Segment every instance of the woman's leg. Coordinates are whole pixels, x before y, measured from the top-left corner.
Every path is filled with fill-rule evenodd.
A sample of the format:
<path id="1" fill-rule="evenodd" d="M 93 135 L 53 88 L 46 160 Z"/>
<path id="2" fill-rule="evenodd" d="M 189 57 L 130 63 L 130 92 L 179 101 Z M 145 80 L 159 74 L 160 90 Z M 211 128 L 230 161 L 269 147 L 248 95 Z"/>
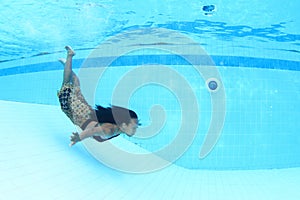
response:
<path id="1" fill-rule="evenodd" d="M 62 59 L 58 60 L 64 65 L 64 67 L 63 84 L 68 83 L 72 83 L 76 86 L 79 86 L 79 80 L 75 73 L 72 70 L 72 59 L 75 54 L 75 53 L 71 47 L 70 46 L 66 46 L 65 48 L 67 51 L 67 56 L 66 60 Z"/>

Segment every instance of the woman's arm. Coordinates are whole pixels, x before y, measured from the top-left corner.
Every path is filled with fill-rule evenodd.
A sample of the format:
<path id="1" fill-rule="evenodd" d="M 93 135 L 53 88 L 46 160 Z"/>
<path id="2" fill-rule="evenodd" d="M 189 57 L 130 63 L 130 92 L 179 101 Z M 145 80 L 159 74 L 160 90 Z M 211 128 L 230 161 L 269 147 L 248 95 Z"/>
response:
<path id="1" fill-rule="evenodd" d="M 103 138 L 105 138 L 105 133 L 102 127 L 100 126 L 96 126 L 98 127 L 89 128 L 91 129 L 86 129 L 79 134 L 77 132 L 72 134 L 71 139 L 70 147 L 71 146 L 72 146 L 78 142 L 83 140 L 89 137 L 91 137 L 95 135 L 96 134 Z"/>

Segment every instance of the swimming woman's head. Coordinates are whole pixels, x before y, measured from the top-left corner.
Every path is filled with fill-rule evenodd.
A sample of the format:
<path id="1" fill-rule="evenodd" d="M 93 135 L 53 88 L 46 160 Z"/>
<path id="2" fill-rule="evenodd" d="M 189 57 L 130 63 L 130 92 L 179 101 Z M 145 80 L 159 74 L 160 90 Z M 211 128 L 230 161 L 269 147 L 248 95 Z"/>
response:
<path id="1" fill-rule="evenodd" d="M 125 133 L 129 136 L 133 136 L 135 133 L 139 125 L 138 118 L 137 114 L 132 110 L 127 109 L 122 107 L 114 106 L 105 108 L 101 106 L 97 105 L 95 110 L 97 118 L 99 123 L 109 123 L 117 125 L 121 131 Z"/>

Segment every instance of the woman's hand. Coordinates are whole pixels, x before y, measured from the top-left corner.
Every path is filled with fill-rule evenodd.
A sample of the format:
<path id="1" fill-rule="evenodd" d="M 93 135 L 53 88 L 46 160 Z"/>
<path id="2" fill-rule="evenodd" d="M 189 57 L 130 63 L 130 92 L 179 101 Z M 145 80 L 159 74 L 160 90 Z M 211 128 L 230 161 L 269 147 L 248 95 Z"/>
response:
<path id="1" fill-rule="evenodd" d="M 70 146 L 72 146 L 78 142 L 81 141 L 79 134 L 76 132 L 71 133 L 74 134 L 70 136 L 71 140 L 70 138 L 71 141 Z"/>

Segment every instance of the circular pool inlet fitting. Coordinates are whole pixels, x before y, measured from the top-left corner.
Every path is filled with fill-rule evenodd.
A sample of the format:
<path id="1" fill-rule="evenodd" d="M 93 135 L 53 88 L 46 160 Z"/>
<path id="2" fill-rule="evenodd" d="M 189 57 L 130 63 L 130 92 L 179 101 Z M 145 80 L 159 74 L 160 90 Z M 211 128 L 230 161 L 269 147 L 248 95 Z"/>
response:
<path id="1" fill-rule="evenodd" d="M 220 83 L 217 79 L 213 78 L 211 78 L 207 80 L 206 83 L 207 87 L 210 92 L 214 92 L 218 91 L 220 84 Z"/>

